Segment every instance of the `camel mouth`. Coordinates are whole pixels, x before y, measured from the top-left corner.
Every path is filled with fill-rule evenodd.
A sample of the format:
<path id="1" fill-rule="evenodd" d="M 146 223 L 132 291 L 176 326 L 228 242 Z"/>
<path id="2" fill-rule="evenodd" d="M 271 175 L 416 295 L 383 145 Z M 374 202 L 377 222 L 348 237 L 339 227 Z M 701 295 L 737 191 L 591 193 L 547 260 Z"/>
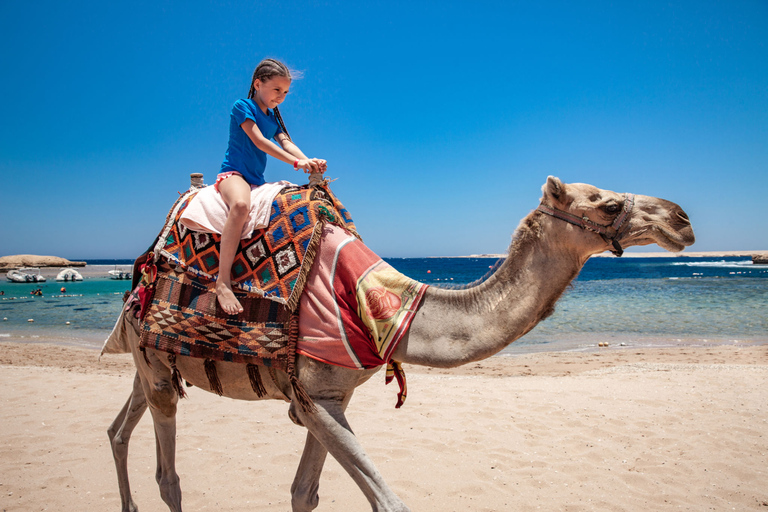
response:
<path id="1" fill-rule="evenodd" d="M 657 245 L 668 251 L 673 252 L 679 252 L 683 250 L 686 246 L 680 243 L 674 241 L 667 237 L 661 237 L 662 239 L 656 241 Z"/>
<path id="2" fill-rule="evenodd" d="M 636 245 L 640 246 L 645 245 L 655 244 L 668 251 L 673 252 L 679 252 L 683 250 L 694 243 L 695 239 L 692 230 L 689 226 L 679 231 L 668 229 L 659 225 L 655 225 L 648 228 L 644 229 L 627 237 L 627 246 Z"/>
<path id="3" fill-rule="evenodd" d="M 679 252 L 693 244 L 695 240 L 692 229 L 688 226 L 682 230 L 673 232 L 658 226 L 652 231 L 655 235 L 655 243 L 661 247 L 671 252 Z"/>

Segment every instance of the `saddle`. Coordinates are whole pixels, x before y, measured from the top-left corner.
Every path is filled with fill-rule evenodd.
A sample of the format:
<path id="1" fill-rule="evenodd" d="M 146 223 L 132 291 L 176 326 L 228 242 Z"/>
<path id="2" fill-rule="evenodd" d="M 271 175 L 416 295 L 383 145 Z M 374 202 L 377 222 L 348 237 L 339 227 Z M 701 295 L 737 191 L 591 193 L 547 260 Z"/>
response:
<path id="1" fill-rule="evenodd" d="M 219 263 L 220 235 L 188 230 L 180 220 L 198 189 L 193 189 L 182 195 L 172 207 L 162 231 L 148 251 L 135 263 L 134 276 L 142 276 L 133 288 L 140 321 L 140 347 L 168 352 L 177 392 L 184 397 L 180 375 L 174 364 L 176 355 L 203 358 L 212 391 L 223 394 L 216 372 L 217 360 L 246 364 L 254 391 L 263 397 L 264 389 L 257 366 L 266 367 L 274 380 L 275 369 L 288 373 L 298 404 L 310 410 L 313 406 L 294 372 L 297 352 L 330 364 L 357 369 L 388 365 L 387 383 L 396 377 L 400 385 L 398 408 L 405 398 L 405 380 L 399 365 L 389 358 L 407 329 L 427 287 L 401 275 L 363 245 L 349 213 L 323 180 L 319 185 L 286 188 L 274 198 L 269 227 L 255 231 L 250 238 L 241 240 L 232 269 L 233 289 L 244 311 L 237 315 L 227 315 L 220 307 L 214 290 Z"/>

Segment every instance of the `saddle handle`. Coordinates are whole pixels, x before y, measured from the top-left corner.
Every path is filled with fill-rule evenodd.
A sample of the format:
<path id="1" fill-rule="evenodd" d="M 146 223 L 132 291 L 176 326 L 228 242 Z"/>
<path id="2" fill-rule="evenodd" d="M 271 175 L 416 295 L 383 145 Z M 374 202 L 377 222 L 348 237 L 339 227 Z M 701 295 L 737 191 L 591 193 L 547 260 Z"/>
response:
<path id="1" fill-rule="evenodd" d="M 314 187 L 320 185 L 324 182 L 323 172 L 316 172 L 318 173 L 313 173 L 309 174 L 309 179 L 308 177 L 309 185 L 310 187 Z"/>

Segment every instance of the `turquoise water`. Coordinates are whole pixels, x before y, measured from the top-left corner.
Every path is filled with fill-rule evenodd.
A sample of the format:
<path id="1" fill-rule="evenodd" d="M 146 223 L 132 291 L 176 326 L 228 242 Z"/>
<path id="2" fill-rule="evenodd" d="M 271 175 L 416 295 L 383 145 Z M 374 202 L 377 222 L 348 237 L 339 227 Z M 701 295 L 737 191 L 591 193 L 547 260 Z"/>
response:
<path id="1" fill-rule="evenodd" d="M 600 342 L 629 347 L 692 345 L 768 343 L 768 316 L 765 311 L 768 300 L 768 266 L 753 265 L 747 258 L 594 258 L 587 262 L 582 272 L 558 303 L 555 314 L 505 351 L 513 353 L 546 350 L 591 350 Z M 52 280 L 38 284 L 0 283 L 5 295 L 0 298 L 0 341 L 49 342 L 98 348 L 109 333 L 119 313 L 123 294 L 130 286 L 130 282 L 111 280 L 105 277 L 92 277 L 76 283 L 58 283 Z M 394 267 L 413 278 L 431 285 L 463 285 L 481 278 L 497 260 L 487 258 L 411 258 L 386 260 Z M 44 297 L 32 297 L 29 292 L 38 287 L 42 288 Z M 66 286 L 66 294 L 59 292 L 62 286 Z M 129 264 L 127 260 L 113 263 Z"/>
<path id="2" fill-rule="evenodd" d="M 614 346 L 641 347 L 661 346 L 768 343 L 768 265 L 752 265 L 750 258 L 618 258 L 591 258 L 557 304 L 555 313 L 504 351 L 512 353 L 548 350 L 591 350 L 604 341 Z M 423 282 L 436 285 L 455 285 L 473 281 L 487 273 L 496 260 L 484 258 L 441 258 L 389 260 L 400 271 Z"/>
<path id="3" fill-rule="evenodd" d="M 130 288 L 131 281 L 109 279 L 106 272 L 114 266 L 105 266 L 102 277 L 85 277 L 81 282 L 58 282 L 50 278 L 44 283 L 12 283 L 7 281 L 0 283 L 0 290 L 6 292 L 0 298 L 0 341 L 47 342 L 98 348 L 112 329 L 119 314 L 124 292 Z M 31 296 L 30 291 L 42 288 L 43 296 Z M 60 291 L 62 287 L 66 289 L 64 293 Z"/>

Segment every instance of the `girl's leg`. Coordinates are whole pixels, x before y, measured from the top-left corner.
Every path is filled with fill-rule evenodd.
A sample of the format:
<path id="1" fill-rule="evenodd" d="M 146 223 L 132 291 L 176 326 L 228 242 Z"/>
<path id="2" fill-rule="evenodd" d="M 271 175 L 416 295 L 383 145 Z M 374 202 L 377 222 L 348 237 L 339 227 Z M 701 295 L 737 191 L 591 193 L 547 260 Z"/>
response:
<path id="1" fill-rule="evenodd" d="M 220 249 L 219 271 L 215 288 L 218 300 L 223 310 L 228 314 L 237 314 L 242 312 L 243 308 L 232 291 L 231 278 L 231 270 L 236 252 L 240 242 L 243 225 L 247 221 L 250 209 L 250 186 L 241 176 L 233 175 L 221 181 L 218 186 L 220 194 L 229 208 L 229 213 L 221 236 Z"/>

